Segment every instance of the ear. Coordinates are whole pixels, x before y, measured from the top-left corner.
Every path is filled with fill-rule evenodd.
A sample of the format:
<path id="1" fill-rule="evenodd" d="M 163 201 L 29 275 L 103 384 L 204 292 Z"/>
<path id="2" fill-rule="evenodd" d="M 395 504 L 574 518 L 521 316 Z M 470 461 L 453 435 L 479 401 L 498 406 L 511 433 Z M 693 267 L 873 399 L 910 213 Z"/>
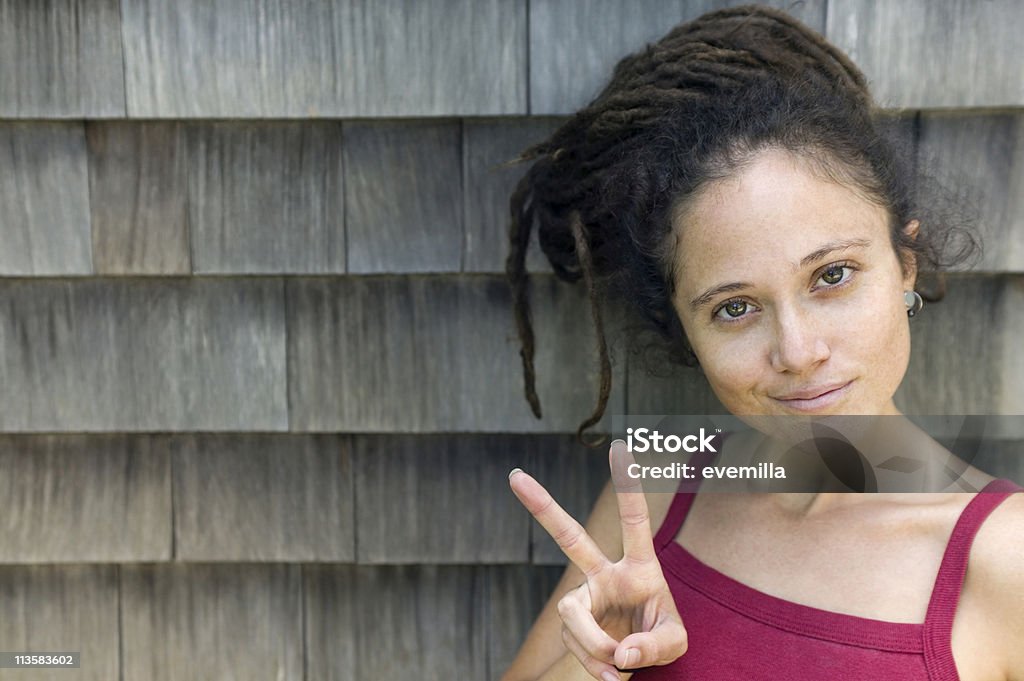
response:
<path id="1" fill-rule="evenodd" d="M 912 240 L 916 240 L 920 226 L 919 220 L 915 219 L 910 219 L 903 228 L 903 233 Z"/>
<path id="2" fill-rule="evenodd" d="M 904 275 L 904 290 L 908 291 L 913 290 L 916 282 L 917 270 L 917 259 L 913 253 L 905 252 L 899 254 L 903 269 Z M 918 219 L 912 219 L 906 223 L 902 229 L 903 235 L 911 240 L 916 240 L 919 232 L 920 224 Z"/>

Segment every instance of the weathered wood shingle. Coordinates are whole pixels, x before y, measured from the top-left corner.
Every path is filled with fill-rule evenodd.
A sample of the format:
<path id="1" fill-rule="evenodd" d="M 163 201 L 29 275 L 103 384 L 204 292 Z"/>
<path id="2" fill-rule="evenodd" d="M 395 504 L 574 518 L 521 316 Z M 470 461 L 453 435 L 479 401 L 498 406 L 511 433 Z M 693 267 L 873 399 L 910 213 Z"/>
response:
<path id="1" fill-rule="evenodd" d="M 344 162 L 345 166 L 348 246 L 348 270 L 353 273 L 423 272 L 457 272 L 460 268 L 463 233 L 462 220 L 461 127 L 458 121 L 354 122 L 345 125 Z"/>
<path id="2" fill-rule="evenodd" d="M 287 285 L 290 424 L 293 430 L 338 430 L 362 432 L 572 432 L 593 410 L 597 395 L 597 362 L 587 300 L 582 289 L 556 281 L 553 276 L 536 276 L 533 285 L 537 388 L 545 418 L 535 420 L 523 396 L 522 370 L 507 283 L 497 276 L 457 277 L 403 276 L 288 280 Z M 622 410 L 622 362 L 617 362 L 608 412 Z"/>
<path id="3" fill-rule="evenodd" d="M 272 681 L 301 679 L 303 669 L 301 568 L 297 565 L 217 564 L 171 564 L 122 566 L 121 603 L 121 643 L 124 678 L 157 681 L 208 678 Z"/>
<path id="4" fill-rule="evenodd" d="M 85 681 L 106 681 L 119 678 L 119 667 L 118 566 L 76 565 L 47 566 L 0 566 L 0 623 L 0 637 L 6 652 L 80 652 L 80 666 L 74 670 L 63 669 L 3 670 L 5 679 L 27 679 L 50 681 L 71 677 Z"/>
<path id="5" fill-rule="evenodd" d="M 352 561 L 355 556 L 355 536 L 352 458 L 345 440 L 335 435 L 229 434 L 176 436 L 173 441 L 175 493 L 175 558 L 186 561 Z"/>
<path id="6" fill-rule="evenodd" d="M 89 180 L 94 266 L 97 274 L 188 274 L 192 272 L 187 204 L 186 155 L 182 125 L 175 123 L 93 121 L 86 124 L 89 159 Z"/>
<path id="7" fill-rule="evenodd" d="M 0 118 L 67 118 L 116 117 L 125 115 L 125 102 L 119 0 L 49 0 L 45 2 L 18 0 L 1 0 L 0 5 Z"/>
<path id="8" fill-rule="evenodd" d="M 84 130 L 82 123 L 30 122 L 0 122 L 0 241 L 0 275 L 88 274 L 92 272 L 88 173 Z"/>
<path id="9" fill-rule="evenodd" d="M 906 413 L 933 414 L 1024 414 L 1024 359 L 1021 354 L 1019 339 L 1024 329 L 1024 278 L 1017 275 L 989 277 L 975 275 L 950 277 L 947 298 L 940 303 L 928 304 L 911 323 L 912 351 L 907 375 L 896 395 L 896 404 Z"/>
<path id="10" fill-rule="evenodd" d="M 157 0 L 122 0 L 128 116 L 141 118 L 324 117 L 483 115 L 526 113 L 526 0 L 433 0 L 411 3 L 398 0 L 367 3 L 351 0 L 297 3 L 286 0 L 235 0 L 210 4 L 199 0 L 168 3 Z"/>
<path id="11" fill-rule="evenodd" d="M 322 680 L 431 678 L 436 679 L 483 679 L 487 672 L 486 568 L 477 566 L 337 566 L 304 566 L 308 677 Z"/>
<path id="12" fill-rule="evenodd" d="M 506 475 L 514 466 L 527 467 L 548 438 L 495 435 L 411 435 L 407 436 L 354 436 L 352 440 L 356 473 L 356 521 L 358 525 L 358 562 L 363 563 L 469 563 L 526 562 L 529 556 L 529 516 L 511 492 Z"/>
<path id="13" fill-rule="evenodd" d="M 4 522 L 0 524 L 0 563 L 85 562 L 125 562 L 169 559 L 171 555 L 171 495 L 170 456 L 164 436 L 96 435 L 5 435 L 0 438 L 0 497 L 3 501 Z"/>
<path id="14" fill-rule="evenodd" d="M 487 567 L 488 589 L 485 601 L 488 609 L 489 649 L 489 673 L 487 678 L 496 681 L 507 671 L 527 634 L 557 583 L 563 571 L 563 567 L 500 566 Z"/>
<path id="15" fill-rule="evenodd" d="M 331 122 L 287 123 L 267 122 L 194 124 L 187 127 L 189 168 L 189 213 L 195 273 L 343 273 L 345 269 L 344 191 L 341 164 L 342 149 L 341 124 Z"/>
<path id="16" fill-rule="evenodd" d="M 0 405 L 0 431 L 264 430 L 287 430 L 283 288 L 281 280 L 239 279 L 165 279 L 90 279 L 78 281 L 0 280 Z"/>
<path id="17" fill-rule="evenodd" d="M 1018 40 L 1024 29 L 1024 16 L 1018 0 L 988 0 L 981 2 L 970 0 L 909 0 L 901 2 L 878 2 L 874 0 L 829 0 L 826 34 L 829 40 L 848 54 L 867 76 L 874 95 L 882 106 L 922 108 L 1012 107 L 1024 104 L 1024 89 Z"/>
<path id="18" fill-rule="evenodd" d="M 977 230 L 982 239 L 982 257 L 975 265 L 975 269 L 993 272 L 1024 272 L 1024 114 L 1016 111 L 987 113 L 952 113 L 924 112 L 921 118 L 919 162 L 924 172 L 944 183 L 941 206 L 960 209 L 951 216 L 957 218 L 957 212 L 976 221 Z"/>

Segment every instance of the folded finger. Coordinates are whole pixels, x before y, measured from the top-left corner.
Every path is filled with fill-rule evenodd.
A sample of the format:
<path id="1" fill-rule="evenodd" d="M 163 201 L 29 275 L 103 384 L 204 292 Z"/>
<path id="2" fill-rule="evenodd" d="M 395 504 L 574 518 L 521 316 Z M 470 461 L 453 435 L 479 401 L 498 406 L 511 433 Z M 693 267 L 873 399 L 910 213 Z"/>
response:
<path id="1" fill-rule="evenodd" d="M 619 673 L 613 665 L 595 658 L 581 645 L 569 631 L 563 628 L 562 633 L 562 640 L 566 648 L 580 663 L 589 674 L 600 681 L 608 681 L 612 679 L 620 679 Z"/>
<path id="2" fill-rule="evenodd" d="M 587 576 L 593 575 L 609 563 L 607 558 L 581 525 L 557 503 L 544 487 L 531 476 L 516 468 L 509 477 L 510 485 L 513 491 L 527 509 L 555 541 L 567 557 Z"/>
<path id="3" fill-rule="evenodd" d="M 587 587 L 585 584 L 578 589 L 571 591 L 558 602 L 557 607 L 558 613 L 562 620 L 563 626 L 593 658 L 608 664 L 613 664 L 613 658 L 618 642 L 600 627 L 596 621 L 591 610 L 589 599 L 586 595 Z"/>

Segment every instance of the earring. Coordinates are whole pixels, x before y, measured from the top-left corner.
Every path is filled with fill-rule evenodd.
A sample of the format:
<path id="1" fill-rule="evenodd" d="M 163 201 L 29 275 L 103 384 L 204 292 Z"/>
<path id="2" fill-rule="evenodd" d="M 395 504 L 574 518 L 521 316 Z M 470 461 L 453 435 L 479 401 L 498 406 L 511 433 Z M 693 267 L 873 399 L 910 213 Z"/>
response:
<path id="1" fill-rule="evenodd" d="M 924 301 L 918 292 L 912 290 L 904 292 L 904 299 L 907 310 L 908 317 L 912 318 L 918 314 L 923 307 Z"/>

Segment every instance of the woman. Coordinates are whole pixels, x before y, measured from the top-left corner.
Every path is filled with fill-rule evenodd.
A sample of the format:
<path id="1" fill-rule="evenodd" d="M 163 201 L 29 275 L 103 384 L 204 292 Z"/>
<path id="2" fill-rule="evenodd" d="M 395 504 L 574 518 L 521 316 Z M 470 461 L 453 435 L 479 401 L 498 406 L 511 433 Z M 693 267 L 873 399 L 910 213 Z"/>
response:
<path id="1" fill-rule="evenodd" d="M 512 196 L 512 250 L 508 263 L 523 350 L 527 397 L 539 417 L 532 372 L 532 339 L 525 287 L 524 256 L 533 222 L 556 273 L 568 281 L 584 278 L 590 292 L 602 359 L 601 403 L 579 432 L 600 420 L 609 391 L 610 375 L 598 302 L 603 291 L 630 301 L 681 357 L 695 359 L 723 405 L 737 417 L 859 415 L 900 416 L 892 399 L 910 360 L 909 320 L 923 304 L 915 288 L 919 267 L 938 270 L 965 253 L 948 227 L 932 221 L 913 196 L 914 182 L 876 116 L 863 76 L 845 56 L 799 22 L 771 8 L 743 7 L 706 14 L 619 63 L 606 90 L 547 140 L 525 151 L 520 159 L 537 159 Z M 1018 487 L 965 465 L 961 479 L 985 494 L 838 494 L 825 491 L 767 494 L 645 494 L 623 473 L 631 457 L 619 440 L 609 450 L 615 485 L 604 488 L 584 529 L 563 511 L 538 482 L 517 468 L 510 475 L 512 490 L 572 560 L 504 679 L 770 679 L 885 678 L 976 681 L 1024 679 L 1024 496 Z M 931 458 L 949 454 L 932 442 Z"/>

